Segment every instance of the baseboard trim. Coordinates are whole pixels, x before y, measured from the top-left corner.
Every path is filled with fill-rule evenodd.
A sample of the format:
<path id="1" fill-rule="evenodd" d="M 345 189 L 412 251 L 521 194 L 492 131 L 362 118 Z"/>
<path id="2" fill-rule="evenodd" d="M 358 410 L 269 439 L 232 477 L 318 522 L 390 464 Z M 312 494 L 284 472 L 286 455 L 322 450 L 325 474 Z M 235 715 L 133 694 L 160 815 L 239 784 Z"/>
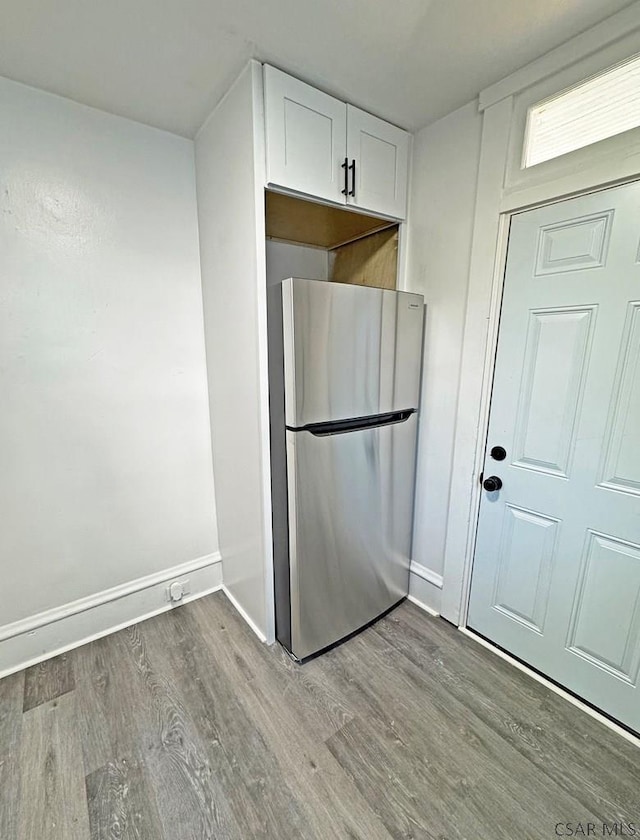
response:
<path id="1" fill-rule="evenodd" d="M 482 638 L 465 627 L 459 627 L 460 632 L 529 676 L 564 699 L 636 746 L 640 748 L 640 739 L 627 730 L 617 724 L 612 720 L 565 690 L 486 640 Z"/>
<path id="2" fill-rule="evenodd" d="M 265 634 L 257 625 L 228 589 L 228 587 L 223 584 L 221 588 L 227 598 L 235 609 L 263 644 L 267 641 L 267 637 Z"/>
<path id="3" fill-rule="evenodd" d="M 0 627 L 0 678 L 151 617 L 218 590 L 222 588 L 222 567 L 220 553 L 216 552 L 74 601 L 57 608 Z M 189 576 L 190 592 L 177 604 L 166 601 L 166 588 L 169 582 Z"/>
<path id="4" fill-rule="evenodd" d="M 415 604 L 433 615 L 439 615 L 441 606 L 443 579 L 442 575 L 413 560 L 410 565 L 409 597 Z"/>
<path id="5" fill-rule="evenodd" d="M 443 576 L 415 561 L 411 561 L 410 566 L 410 573 L 426 581 L 441 590 L 443 586 Z"/>
<path id="6" fill-rule="evenodd" d="M 440 613 L 425 603 L 414 596 L 410 594 L 406 597 L 409 601 L 430 615 L 434 617 L 439 617 Z"/>

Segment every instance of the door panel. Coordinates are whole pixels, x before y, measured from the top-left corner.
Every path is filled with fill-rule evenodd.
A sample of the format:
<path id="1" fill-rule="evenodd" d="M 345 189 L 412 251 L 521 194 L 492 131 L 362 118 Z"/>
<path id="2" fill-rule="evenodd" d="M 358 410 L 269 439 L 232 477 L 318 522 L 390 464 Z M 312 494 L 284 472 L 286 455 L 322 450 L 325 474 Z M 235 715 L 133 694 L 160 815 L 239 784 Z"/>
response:
<path id="1" fill-rule="evenodd" d="M 408 591 L 417 419 L 415 413 L 407 420 L 397 424 L 317 438 L 308 431 L 287 432 L 288 495 L 289 499 L 292 651 L 298 658 L 303 658 L 341 639 L 373 619 L 405 596 Z"/>
<path id="2" fill-rule="evenodd" d="M 515 215 L 511 225 L 484 473 L 502 478 L 502 490 L 482 495 L 469 609 L 469 626 L 635 730 L 640 730 L 640 698 L 637 687 L 640 656 L 640 288 L 640 185 L 632 184 Z M 490 457 L 491 448 L 498 445 L 507 449 L 507 458 L 499 463 Z"/>
<path id="3" fill-rule="evenodd" d="M 522 384 L 517 415 L 514 446 L 515 464 L 526 468 L 540 470 L 566 477 L 573 448 L 577 417 L 588 361 L 592 328 L 594 324 L 596 307 L 537 310 L 530 312 Z"/>
<path id="4" fill-rule="evenodd" d="M 590 531 L 586 543 L 567 642 L 567 649 L 636 687 L 640 657 L 640 546 L 628 543 Z M 617 619 L 611 623 L 613 605 Z"/>
<path id="5" fill-rule="evenodd" d="M 494 607 L 513 620 L 523 623 L 527 627 L 542 634 L 545 619 L 557 531 L 558 520 L 506 504 L 504 508 L 504 517 L 499 550 L 494 601 Z"/>
<path id="6" fill-rule="evenodd" d="M 614 211 L 609 211 L 603 214 L 567 220 L 560 223 L 542 226 L 539 235 L 535 276 L 602 267 L 606 261 L 606 254 Z"/>
<path id="7" fill-rule="evenodd" d="M 347 196 L 348 203 L 367 210 L 401 219 L 406 218 L 406 202 L 409 150 L 409 133 L 352 106 L 347 105 L 347 155 L 350 162 L 355 162 L 355 178 L 349 182 L 356 194 Z"/>
<path id="8" fill-rule="evenodd" d="M 610 414 L 605 435 L 606 451 L 600 486 L 625 492 L 640 495 L 640 303 L 631 303 L 629 307 L 627 324 L 621 345 L 618 371 L 612 397 Z"/>
<path id="9" fill-rule="evenodd" d="M 264 65 L 267 183 L 344 204 L 344 171 L 342 167 L 346 152 L 346 104 L 272 67 Z"/>

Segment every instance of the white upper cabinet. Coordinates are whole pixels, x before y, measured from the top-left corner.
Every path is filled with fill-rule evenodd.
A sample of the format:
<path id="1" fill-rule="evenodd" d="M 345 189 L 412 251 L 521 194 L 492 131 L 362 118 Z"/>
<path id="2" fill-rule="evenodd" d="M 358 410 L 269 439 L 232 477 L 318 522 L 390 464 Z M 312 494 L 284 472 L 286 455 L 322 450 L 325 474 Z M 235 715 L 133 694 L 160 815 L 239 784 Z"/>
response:
<path id="1" fill-rule="evenodd" d="M 340 101 L 272 67 L 264 65 L 267 174 L 267 182 L 335 202 L 344 203 L 344 172 L 346 124 L 346 105 Z"/>
<path id="2" fill-rule="evenodd" d="M 405 218 L 410 134 L 356 108 L 346 104 L 270 66 L 264 65 L 267 183 L 328 201 L 358 208 L 399 219 Z"/>
<path id="3" fill-rule="evenodd" d="M 347 105 L 347 155 L 350 167 L 350 186 L 347 197 L 348 203 L 370 211 L 401 218 L 406 216 L 406 205 L 409 151 L 409 134 L 398 128 L 351 105 Z"/>

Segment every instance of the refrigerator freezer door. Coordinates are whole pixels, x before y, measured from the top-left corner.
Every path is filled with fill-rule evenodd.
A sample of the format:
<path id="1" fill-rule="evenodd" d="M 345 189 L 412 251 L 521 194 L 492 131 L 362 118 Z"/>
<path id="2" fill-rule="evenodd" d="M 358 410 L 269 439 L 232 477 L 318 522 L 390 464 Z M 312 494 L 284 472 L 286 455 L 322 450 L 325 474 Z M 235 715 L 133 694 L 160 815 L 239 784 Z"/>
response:
<path id="1" fill-rule="evenodd" d="M 367 287 L 300 279 L 289 279 L 282 283 L 282 304 L 286 426 L 297 429 L 308 424 L 377 414 L 418 407 L 424 310 L 422 296 Z"/>
<path id="2" fill-rule="evenodd" d="M 326 436 L 317 436 L 308 431 L 287 432 L 289 520 L 290 625 L 285 642 L 297 658 L 302 659 L 338 641 L 374 619 L 405 596 L 408 590 L 411 537 L 417 415 L 413 413 L 403 422 Z"/>

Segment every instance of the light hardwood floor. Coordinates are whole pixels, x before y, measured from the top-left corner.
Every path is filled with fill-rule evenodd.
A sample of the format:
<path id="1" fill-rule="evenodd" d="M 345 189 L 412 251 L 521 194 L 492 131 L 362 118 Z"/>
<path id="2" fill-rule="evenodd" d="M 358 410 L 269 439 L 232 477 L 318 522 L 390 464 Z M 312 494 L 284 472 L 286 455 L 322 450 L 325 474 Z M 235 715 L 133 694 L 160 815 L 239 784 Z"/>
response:
<path id="1" fill-rule="evenodd" d="M 391 838 L 514 840 L 556 838 L 556 823 L 624 823 L 640 824 L 640 750 L 438 619 L 406 603 L 354 639 L 304 666 L 295 665 L 278 646 L 267 648 L 256 639 L 220 592 L 0 681 L 0 839 L 5 840 L 181 840 L 279 838 L 387 840 Z"/>

